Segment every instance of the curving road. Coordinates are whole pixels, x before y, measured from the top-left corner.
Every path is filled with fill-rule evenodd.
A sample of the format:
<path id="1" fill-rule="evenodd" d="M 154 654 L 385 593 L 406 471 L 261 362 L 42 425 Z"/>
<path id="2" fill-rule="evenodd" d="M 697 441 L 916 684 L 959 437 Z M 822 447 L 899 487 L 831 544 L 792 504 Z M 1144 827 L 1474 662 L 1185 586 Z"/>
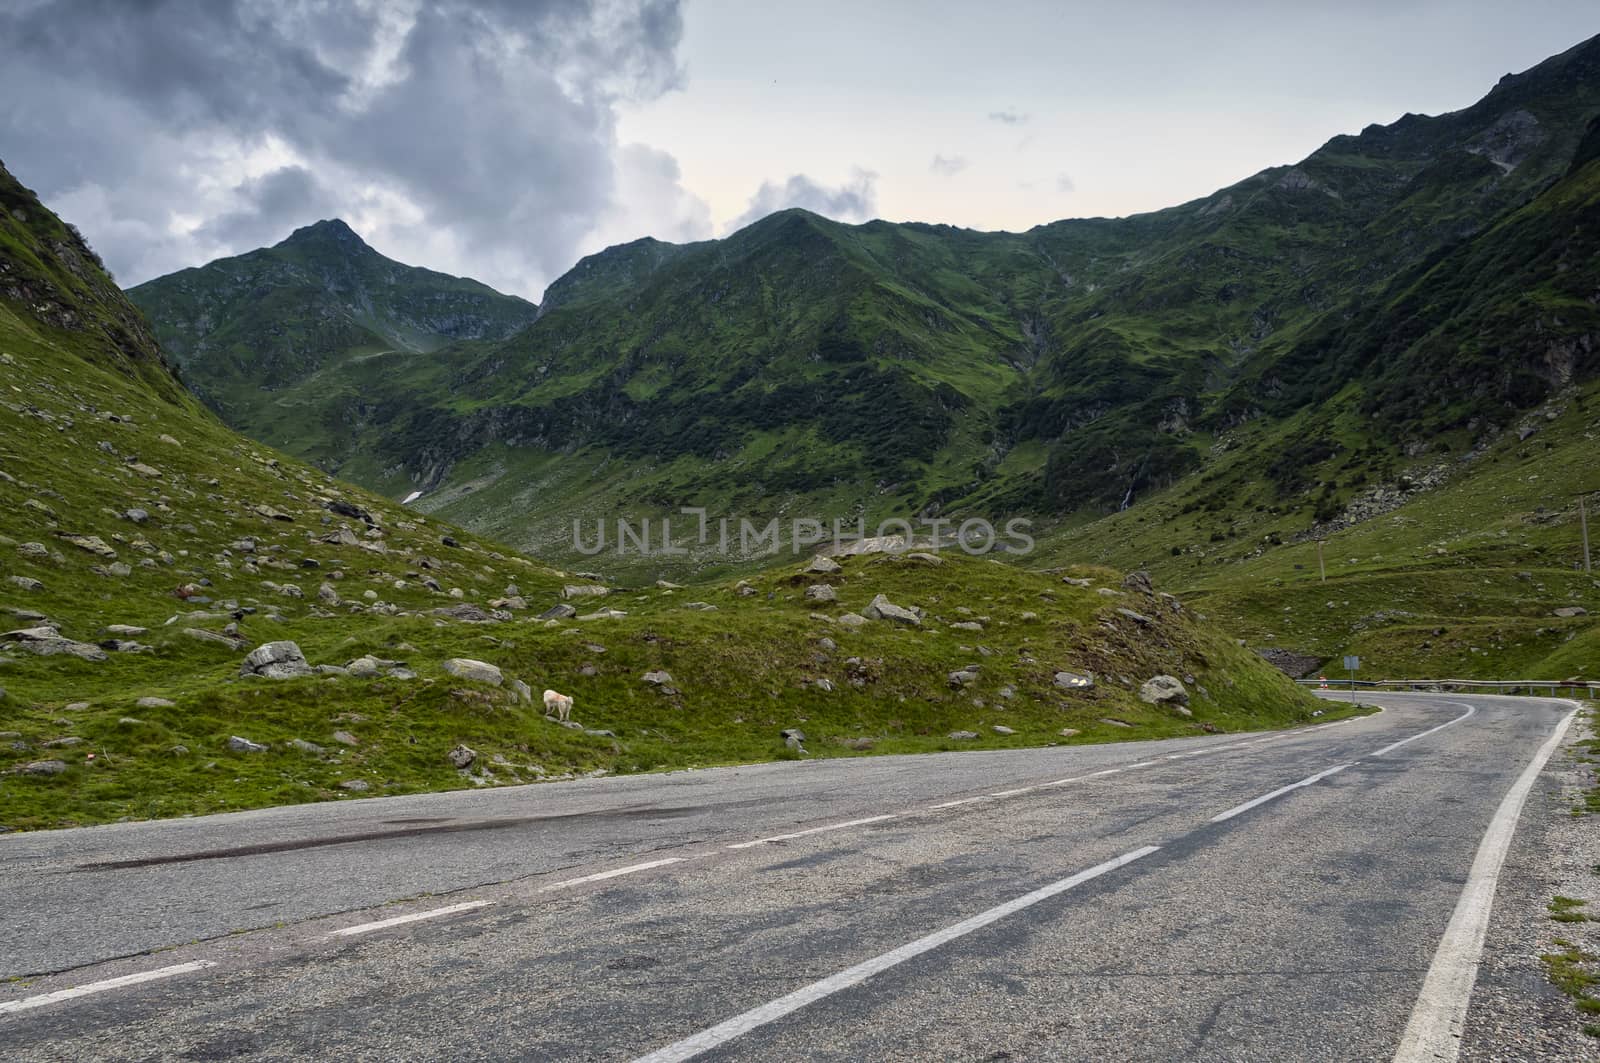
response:
<path id="1" fill-rule="evenodd" d="M 1550 699 L 1370 694 L 1387 707 L 1378 715 L 1291 732 L 1095 746 L 792 763 L 311 806 L 0 838 L 0 1041 L 6 1058 L 694 1059 L 1409 1060 L 1454 1059 L 1498 867 L 1520 807 L 1574 705 Z"/>

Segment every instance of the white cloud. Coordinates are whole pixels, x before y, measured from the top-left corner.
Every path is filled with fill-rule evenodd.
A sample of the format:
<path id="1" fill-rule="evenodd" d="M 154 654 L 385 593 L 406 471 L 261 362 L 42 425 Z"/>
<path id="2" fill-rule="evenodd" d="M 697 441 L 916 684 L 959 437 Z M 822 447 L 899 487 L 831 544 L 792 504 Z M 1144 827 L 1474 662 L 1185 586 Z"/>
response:
<path id="1" fill-rule="evenodd" d="M 876 211 L 876 174 L 856 167 L 850 180 L 838 186 L 828 187 L 803 174 L 792 175 L 781 184 L 765 180 L 751 198 L 745 211 L 728 226 L 727 231 L 734 231 L 775 212 L 790 208 L 802 208 L 839 221 L 859 222 L 871 219 Z"/>

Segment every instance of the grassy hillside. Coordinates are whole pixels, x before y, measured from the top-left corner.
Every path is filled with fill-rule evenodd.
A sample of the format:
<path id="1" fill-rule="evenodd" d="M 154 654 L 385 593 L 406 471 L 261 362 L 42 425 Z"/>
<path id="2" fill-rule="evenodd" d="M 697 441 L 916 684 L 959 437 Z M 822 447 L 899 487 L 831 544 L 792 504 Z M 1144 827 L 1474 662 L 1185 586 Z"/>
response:
<path id="1" fill-rule="evenodd" d="M 917 224 L 840 225 L 801 211 L 782 211 L 724 239 L 679 247 L 645 239 L 593 255 L 551 286 L 538 320 L 505 339 L 345 359 L 239 394 L 233 423 L 395 498 L 422 490 L 418 508 L 573 564 L 585 564 L 571 546 L 574 519 L 669 516 L 686 504 L 737 517 L 882 517 L 1023 515 L 1068 530 L 1177 497 L 1210 517 L 1202 542 L 1246 528 L 1287 541 L 1314 526 L 1326 534 L 1366 492 L 1429 483 L 1432 464 L 1491 446 L 1533 410 L 1595 380 L 1600 262 L 1594 254 L 1594 117 L 1600 113 L 1600 38 L 1504 80 L 1474 106 L 1435 118 L 1417 115 L 1334 139 L 1297 165 L 1271 168 L 1196 202 L 1132 218 L 1066 220 L 1014 235 Z M 693 552 L 677 562 L 610 559 L 608 572 L 717 576 L 740 562 Z M 1189 548 L 1186 529 L 1158 544 Z"/>
<path id="2" fill-rule="evenodd" d="M 776 757 L 1107 740 L 1275 726 L 1309 719 L 1317 704 L 1193 612 L 1106 571 L 1028 572 L 980 560 L 856 557 L 831 574 L 804 574 L 799 559 L 742 587 L 726 581 L 694 588 L 611 585 L 603 597 L 564 590 L 598 586 L 592 578 L 565 574 L 340 481 L 228 430 L 175 382 L 137 312 L 124 301 L 81 241 L 0 168 L 0 505 L 0 655 L 0 828 L 29 828 L 192 813 Z M 1139 700 L 1138 687 L 1159 672 L 1178 677 L 1189 696 L 1184 711 Z M 246 674 L 252 650 L 292 640 L 305 660 L 278 653 L 290 678 Z M 856 619 L 878 595 L 925 612 L 915 624 Z M 546 718 L 537 696 L 547 685 L 577 698 L 572 728 Z M 803 729 L 807 753 L 789 749 L 779 730 Z M 1093 675 L 1094 686 L 1064 686 L 1058 671 Z"/>

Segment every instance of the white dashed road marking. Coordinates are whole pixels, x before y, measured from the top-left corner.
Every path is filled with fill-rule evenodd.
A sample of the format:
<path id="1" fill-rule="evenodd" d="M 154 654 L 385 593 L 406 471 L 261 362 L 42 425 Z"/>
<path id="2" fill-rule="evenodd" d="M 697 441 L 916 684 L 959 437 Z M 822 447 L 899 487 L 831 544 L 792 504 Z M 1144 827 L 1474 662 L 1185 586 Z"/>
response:
<path id="1" fill-rule="evenodd" d="M 469 901 L 436 909 L 399 916 L 340 929 L 332 932 L 328 937 L 343 937 L 359 935 L 392 927 L 445 916 L 486 907 L 493 902 L 487 900 Z"/>
<path id="2" fill-rule="evenodd" d="M 701 1032 L 640 1057 L 635 1063 L 677 1063 L 719 1046 L 761 1026 L 774 1021 L 949 942 L 1158 851 L 1158 846 L 1145 846 L 1089 868 L 835 974 Z"/>
<path id="3" fill-rule="evenodd" d="M 211 961 L 195 961 L 104 980 L 62 990 L 0 1003 L 0 1014 L 10 1014 L 96 993 L 194 972 L 214 966 Z"/>
<path id="4" fill-rule="evenodd" d="M 886 814 L 812 828 L 791 833 L 773 836 L 746 842 L 729 845 L 725 848 L 736 850 L 828 832 L 897 818 L 897 814 Z"/>
<path id="5" fill-rule="evenodd" d="M 686 858 L 670 857 L 591 874 L 565 880 L 541 887 L 540 892 L 546 892 L 568 888 L 587 883 L 606 880 L 634 873 L 681 862 Z"/>

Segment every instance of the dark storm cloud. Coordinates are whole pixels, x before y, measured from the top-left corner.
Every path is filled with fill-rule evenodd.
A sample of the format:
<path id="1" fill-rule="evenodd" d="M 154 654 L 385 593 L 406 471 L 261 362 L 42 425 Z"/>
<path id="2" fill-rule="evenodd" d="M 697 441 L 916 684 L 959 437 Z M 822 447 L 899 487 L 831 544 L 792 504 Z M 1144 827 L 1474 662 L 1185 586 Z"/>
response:
<path id="1" fill-rule="evenodd" d="M 286 235 L 285 219 L 323 218 L 338 213 L 340 205 L 336 196 L 322 185 L 311 171 L 299 166 L 287 166 L 241 183 L 234 190 L 241 203 L 240 209 L 226 212 L 208 220 L 201 226 L 200 235 L 221 245 L 243 248 L 253 248 L 272 244 Z"/>
<path id="2" fill-rule="evenodd" d="M 836 187 L 825 186 L 802 174 L 793 175 L 781 184 L 765 180 L 749 201 L 746 211 L 730 224 L 729 231 L 736 230 L 778 210 L 799 207 L 836 220 L 858 222 L 870 219 L 876 211 L 876 174 L 857 169 L 851 181 Z"/>
<path id="3" fill-rule="evenodd" d="M 525 291 L 570 265 L 582 238 L 611 207 L 616 166 L 615 105 L 661 95 L 682 79 L 676 51 L 683 30 L 678 0 L 418 0 L 411 5 L 335 0 L 55 0 L 7 9 L 0 0 L 0 34 L 8 55 L 0 73 L 0 156 L 50 203 L 77 219 L 111 264 L 132 282 L 209 256 L 267 243 L 316 218 L 370 207 L 399 246 L 485 262 L 490 282 Z"/>

